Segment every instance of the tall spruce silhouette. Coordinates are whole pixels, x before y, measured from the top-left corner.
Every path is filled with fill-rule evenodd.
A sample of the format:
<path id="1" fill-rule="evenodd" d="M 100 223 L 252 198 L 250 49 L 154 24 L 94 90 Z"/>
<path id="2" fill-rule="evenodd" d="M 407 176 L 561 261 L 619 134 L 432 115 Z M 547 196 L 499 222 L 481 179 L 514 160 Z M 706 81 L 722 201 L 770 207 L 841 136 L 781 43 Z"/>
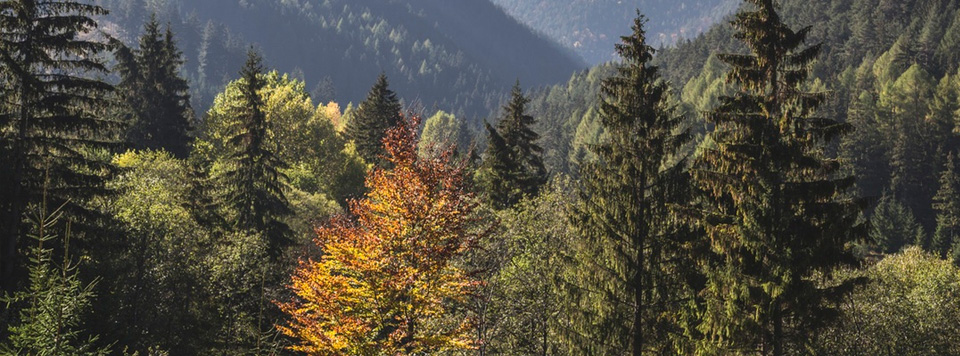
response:
<path id="1" fill-rule="evenodd" d="M 260 92 L 265 87 L 264 72 L 261 56 L 251 48 L 248 54 L 248 58 L 242 71 L 240 88 L 244 102 L 244 106 L 236 130 L 228 141 L 233 150 L 228 159 L 228 169 L 222 177 L 226 191 L 224 203 L 236 213 L 236 228 L 262 233 L 266 240 L 270 255 L 274 258 L 278 258 L 282 252 L 292 241 L 292 231 L 282 218 L 292 213 L 291 209 L 284 193 L 284 180 L 288 178 L 280 170 L 288 166 L 269 147 L 266 141 L 268 125 Z"/>
<path id="2" fill-rule="evenodd" d="M 583 238 L 570 271 L 572 289 L 568 289 L 569 304 L 579 306 L 570 313 L 572 324 L 571 343 L 583 354 L 624 354 L 665 353 L 671 348 L 667 335 L 678 330 L 678 324 L 664 317 L 673 299 L 679 297 L 681 288 L 667 270 L 677 270 L 676 257 L 680 240 L 691 237 L 678 229 L 670 205 L 678 202 L 687 183 L 682 159 L 677 159 L 679 149 L 690 140 L 689 131 L 684 128 L 685 119 L 670 101 L 668 84 L 660 78 L 658 67 L 651 64 L 655 50 L 646 42 L 645 17 L 639 13 L 632 26 L 632 35 L 623 37 L 616 49 L 623 61 L 617 66 L 615 75 L 603 81 L 600 108 L 601 123 L 606 134 L 601 143 L 592 149 L 598 161 L 582 166 L 582 204 L 576 210 L 571 221 Z"/>
<path id="3" fill-rule="evenodd" d="M 358 154 L 368 163 L 373 163 L 381 166 L 389 163 L 383 158 L 386 153 L 382 142 L 388 130 L 396 126 L 401 116 L 402 108 L 396 93 L 389 89 L 389 83 L 385 74 L 381 73 L 364 102 L 361 103 L 356 113 L 346 128 L 345 136 L 355 144 Z"/>
<path id="4" fill-rule="evenodd" d="M 503 108 L 503 116 L 495 128 L 487 123 L 486 127 L 488 134 L 488 151 L 484 159 L 482 181 L 487 201 L 493 206 L 501 209 L 513 206 L 526 196 L 535 196 L 548 179 L 542 156 L 542 149 L 536 142 L 540 136 L 531 129 L 536 122 L 533 116 L 529 115 L 526 108 L 530 101 L 524 94 L 518 80 L 511 91 L 511 99 Z"/>
<path id="5" fill-rule="evenodd" d="M 0 108 L 0 146 L 4 170 L 0 170 L 0 215 L 0 288 L 10 292 L 17 280 L 14 272 L 18 267 L 18 245 L 24 233 L 22 218 L 25 207 L 39 201 L 43 186 L 47 185 L 51 204 L 60 204 L 68 200 L 75 202 L 65 207 L 65 212 L 77 217 L 97 217 L 96 211 L 81 207 L 89 198 L 105 194 L 105 174 L 111 171 L 108 163 L 86 153 L 101 150 L 108 151 L 115 147 L 122 126 L 98 112 L 107 106 L 105 98 L 114 88 L 99 79 L 108 71 L 99 58 L 108 48 L 107 44 L 96 40 L 94 34 L 98 24 L 94 18 L 108 13 L 103 8 L 75 1 L 51 1 L 12 0 L 0 2 L 0 82 L 0 97 L 6 98 Z"/>
<path id="6" fill-rule="evenodd" d="M 824 100 L 824 94 L 803 92 L 803 85 L 809 77 L 809 67 L 822 50 L 820 45 L 803 47 L 811 29 L 791 30 L 777 14 L 773 0 L 747 0 L 748 7 L 737 14 L 732 23 L 737 32 L 735 36 L 749 48 L 750 54 L 723 54 L 718 57 L 732 67 L 727 78 L 738 89 L 735 95 L 721 98 L 719 106 L 706 116 L 717 128 L 710 136 L 715 145 L 704 149 L 692 173 L 694 181 L 704 193 L 703 200 L 707 213 L 702 219 L 713 255 L 702 257 L 708 284 L 701 294 L 704 299 L 699 330 L 704 336 L 699 347 L 705 353 L 750 353 L 773 355 L 801 352 L 809 335 L 836 313 L 827 302 L 839 300 L 852 282 L 827 287 L 813 278 L 826 275 L 839 266 L 855 262 L 846 244 L 865 237 L 865 226 L 859 221 L 864 203 L 848 197 L 855 178 L 842 175 L 840 162 L 826 155 L 826 145 L 850 130 L 849 126 L 828 118 L 816 117 L 816 110 Z"/>
<path id="7" fill-rule="evenodd" d="M 168 26 L 164 33 L 154 15 L 145 25 L 143 33 L 139 39 L 139 46 L 135 51 L 120 45 L 118 51 L 118 70 L 122 78 L 118 87 L 120 93 L 132 115 L 131 126 L 127 134 L 127 141 L 134 147 L 140 149 L 165 149 L 180 158 L 186 157 L 189 152 L 189 146 L 193 112 L 190 106 L 189 88 L 187 81 L 180 76 L 180 70 L 184 63 L 183 54 L 177 47 L 172 30 Z"/>

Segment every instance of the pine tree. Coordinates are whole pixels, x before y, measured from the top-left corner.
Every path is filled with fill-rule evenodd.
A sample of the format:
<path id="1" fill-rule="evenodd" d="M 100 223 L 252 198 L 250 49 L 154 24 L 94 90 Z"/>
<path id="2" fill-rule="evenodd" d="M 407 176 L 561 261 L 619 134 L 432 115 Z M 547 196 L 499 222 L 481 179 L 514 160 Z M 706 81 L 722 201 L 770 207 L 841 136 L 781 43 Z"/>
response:
<path id="1" fill-rule="evenodd" d="M 652 64 L 654 49 L 646 43 L 645 18 L 638 13 L 631 36 L 625 36 L 616 48 L 623 61 L 617 68 L 616 76 L 603 81 L 600 106 L 601 122 L 608 136 L 593 150 L 598 160 L 582 167 L 583 183 L 582 197 L 583 205 L 576 209 L 572 222 L 584 239 L 575 254 L 571 275 L 573 288 L 569 290 L 570 304 L 580 306 L 571 313 L 572 329 L 570 344 L 582 354 L 609 355 L 667 353 L 672 346 L 667 335 L 680 332 L 678 325 L 670 320 L 669 305 L 684 290 L 662 271 L 679 269 L 677 252 L 683 237 L 672 223 L 676 220 L 668 205 L 678 202 L 675 187 L 685 185 L 682 161 L 677 161 L 678 150 L 690 139 L 689 132 L 683 128 L 684 118 L 670 101 L 668 84 L 660 78 L 657 67 Z"/>
<path id="2" fill-rule="evenodd" d="M 852 263 L 852 255 L 845 245 L 863 237 L 865 230 L 860 221 L 863 203 L 846 196 L 856 179 L 840 176 L 841 163 L 825 156 L 825 145 L 849 130 L 849 126 L 828 118 L 815 117 L 814 112 L 824 100 L 824 95 L 801 90 L 809 75 L 809 67 L 819 54 L 822 46 L 802 47 L 810 31 L 809 27 L 795 31 L 786 26 L 776 12 L 773 0 L 748 0 L 748 7 L 740 12 L 732 23 L 737 31 L 736 36 L 750 49 L 750 54 L 726 54 L 718 57 L 732 67 L 727 79 L 740 87 L 736 95 L 721 98 L 721 104 L 706 117 L 717 127 L 710 137 L 716 146 L 704 148 L 693 169 L 694 182 L 704 193 L 703 200 L 707 213 L 701 219 L 713 253 L 702 257 L 707 286 L 700 294 L 704 301 L 698 330 L 704 337 L 699 346 L 703 353 L 747 353 L 773 355 L 802 352 L 808 334 L 816 330 L 834 314 L 827 302 L 842 296 L 850 285 L 824 286 L 813 279 L 814 275 L 828 274 L 841 264 Z"/>
<path id="3" fill-rule="evenodd" d="M 96 216 L 95 211 L 81 207 L 89 198 L 105 194 L 104 177 L 109 171 L 108 163 L 86 153 L 101 150 L 109 151 L 115 146 L 121 126 L 115 121 L 98 116 L 97 110 L 107 106 L 104 98 L 114 89 L 110 85 L 96 78 L 108 71 L 98 58 L 107 48 L 107 44 L 95 41 L 89 35 L 98 27 L 94 17 L 108 13 L 100 7 L 70 0 L 51 1 L 11 0 L 0 2 L 0 76 L 4 85 L 0 86 L 0 94 L 7 103 L 0 108 L 0 142 L 9 160 L 0 174 L 1 195 L 0 240 L 0 287 L 10 292 L 16 280 L 15 276 L 18 242 L 22 232 L 22 218 L 25 207 L 38 201 L 45 176 L 50 175 L 49 191 L 52 202 L 75 201 L 67 208 L 73 213 Z"/>
<path id="4" fill-rule="evenodd" d="M 185 157 L 189 151 L 189 135 L 193 113 L 189 103 L 188 84 L 180 75 L 180 70 L 184 62 L 182 53 L 177 47 L 172 31 L 168 25 L 165 33 L 161 33 L 160 27 L 155 15 L 144 26 L 144 32 L 139 41 L 139 48 L 132 52 L 122 46 L 118 52 L 119 68 L 122 78 L 119 87 L 126 104 L 132 112 L 132 124 L 127 134 L 127 141 L 137 149 L 166 149 L 178 157 Z"/>
<path id="5" fill-rule="evenodd" d="M 493 206 L 501 209 L 513 206 L 526 196 L 535 196 L 546 182 L 547 176 L 542 157 L 542 149 L 536 142 L 540 136 L 532 130 L 531 126 L 535 125 L 536 120 L 526 112 L 526 106 L 530 101 L 523 93 L 518 80 L 511 91 L 511 99 L 503 109 L 504 116 L 497 125 L 496 129 L 487 124 L 488 138 L 488 153 L 483 163 L 482 181 L 488 202 Z"/>
<path id="6" fill-rule="evenodd" d="M 229 141 L 233 151 L 228 159 L 229 168 L 222 177 L 226 190 L 224 204 L 232 208 L 236 216 L 236 225 L 237 229 L 253 231 L 265 235 L 270 256 L 277 258 L 291 242 L 292 229 L 281 219 L 292 212 L 283 190 L 285 175 L 280 171 L 287 166 L 267 144 L 267 125 L 262 99 L 259 93 L 265 85 L 262 58 L 251 48 L 246 64 L 241 72 L 242 78 L 241 90 L 245 105 L 236 129 Z"/>
<path id="7" fill-rule="evenodd" d="M 960 241 L 960 169 L 955 154 L 951 153 L 947 159 L 946 168 L 940 178 L 940 188 L 934 198 L 934 208 L 937 212 L 937 224 L 932 243 L 931 251 L 945 258 L 952 247 Z"/>
<path id="8" fill-rule="evenodd" d="M 368 163 L 372 163 L 382 166 L 389 163 L 383 159 L 385 152 L 382 141 L 388 130 L 396 126 L 401 116 L 402 107 L 395 93 L 389 89 L 389 85 L 386 75 L 381 73 L 376 82 L 369 92 L 365 101 L 360 104 L 359 108 L 346 128 L 345 135 L 349 140 L 353 141 L 360 156 Z"/>

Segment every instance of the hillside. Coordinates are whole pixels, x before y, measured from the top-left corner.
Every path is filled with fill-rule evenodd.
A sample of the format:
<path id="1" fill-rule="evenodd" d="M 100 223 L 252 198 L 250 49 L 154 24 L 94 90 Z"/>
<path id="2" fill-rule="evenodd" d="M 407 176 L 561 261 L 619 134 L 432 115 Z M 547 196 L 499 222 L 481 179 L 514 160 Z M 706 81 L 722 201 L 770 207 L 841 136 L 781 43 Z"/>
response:
<path id="1" fill-rule="evenodd" d="M 527 87 L 560 82 L 583 65 L 574 55 L 528 29 L 488 1 L 457 1 L 401 0 L 382 1 L 312 0 L 290 1 L 262 0 L 149 1 L 139 0 L 99 0 L 101 4 L 112 11 L 107 20 L 115 25 L 108 27 L 129 43 L 150 13 L 157 13 L 162 21 L 171 23 L 187 59 L 187 67 L 198 106 L 205 107 L 228 80 L 234 79 L 248 45 L 253 44 L 263 52 L 269 67 L 296 75 L 307 82 L 316 99 L 323 101 L 360 102 L 380 71 L 387 73 L 393 87 L 408 104 L 416 103 L 470 116 L 486 115 L 500 100 L 500 93 L 519 78 Z"/>
<path id="2" fill-rule="evenodd" d="M 0 0 L 0 168 L 0 355 L 757 355 L 960 355 L 960 0 L 537 0 Z M 551 38 L 571 40 L 594 66 Z"/>
<path id="3" fill-rule="evenodd" d="M 960 36 L 960 7 L 954 2 L 942 0 L 915 0 L 896 2 L 882 0 L 809 2 L 800 0 L 788 0 L 781 3 L 783 18 L 793 27 L 811 26 L 809 45 L 822 44 L 822 53 L 812 67 L 813 87 L 824 92 L 828 99 L 818 114 L 852 124 L 857 129 L 833 149 L 833 153 L 851 163 L 850 170 L 861 178 L 857 185 L 860 194 L 902 204 L 908 216 L 926 232 L 917 233 L 929 240 L 936 227 L 935 195 L 950 152 L 960 149 L 960 145 L 952 134 L 957 126 L 957 69 L 960 64 L 956 44 Z M 609 72 L 608 67 L 600 66 L 589 71 L 574 75 L 569 82 L 545 89 L 534 96 L 533 110 L 540 121 L 548 166 L 552 171 L 576 174 L 576 164 L 582 160 L 585 148 L 601 137 L 594 100 L 599 90 L 599 79 Z M 743 46 L 733 38 L 734 30 L 723 21 L 695 39 L 684 41 L 657 54 L 656 63 L 661 67 L 663 77 L 670 82 L 680 104 L 704 134 L 703 113 L 716 107 L 719 96 L 727 93 L 724 83 L 725 65 L 712 56 L 717 53 L 744 52 Z"/>
<path id="4" fill-rule="evenodd" d="M 739 2 L 732 0 L 703 0 L 693 1 L 647 0 L 492 0 L 501 6 L 509 13 L 535 29 L 551 37 L 563 45 L 573 49 L 589 63 L 596 64 L 614 59 L 613 45 L 619 41 L 619 36 L 629 34 L 629 26 L 638 9 L 648 18 L 647 31 L 653 44 L 672 44 L 683 38 L 691 38 L 708 29 L 720 19 L 736 10 Z"/>

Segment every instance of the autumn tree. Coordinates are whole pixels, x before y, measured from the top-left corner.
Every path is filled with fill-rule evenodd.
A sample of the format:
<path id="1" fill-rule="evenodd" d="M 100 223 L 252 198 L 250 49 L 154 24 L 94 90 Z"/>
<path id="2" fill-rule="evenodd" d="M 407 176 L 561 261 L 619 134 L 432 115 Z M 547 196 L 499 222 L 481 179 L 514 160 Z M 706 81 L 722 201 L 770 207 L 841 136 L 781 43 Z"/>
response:
<path id="1" fill-rule="evenodd" d="M 400 120 L 402 108 L 396 93 L 389 89 L 389 84 L 386 75 L 381 73 L 364 102 L 360 104 L 359 108 L 347 125 L 345 133 L 346 138 L 350 140 L 355 144 L 357 151 L 366 162 L 380 165 L 386 162 L 381 159 L 386 152 L 383 146 L 383 140 L 388 130 L 395 126 Z"/>
<path id="2" fill-rule="evenodd" d="M 464 164 L 452 161 L 451 151 L 434 159 L 423 159 L 418 156 L 416 131 L 420 119 L 399 120 L 399 125 L 388 132 L 384 145 L 392 169 L 377 168 L 368 174 L 366 184 L 369 190 L 365 198 L 351 203 L 350 214 L 336 217 L 318 229 L 315 241 L 325 254 L 318 259 L 303 260 L 294 274 L 290 289 L 296 296 L 293 300 L 278 304 L 290 318 L 289 323 L 279 328 L 283 333 L 298 340 L 293 350 L 315 355 L 368 355 L 427 354 L 445 350 L 468 349 L 473 346 L 469 332 L 471 325 L 469 318 L 453 317 L 456 306 L 466 302 L 477 282 L 456 261 L 474 245 L 483 233 L 475 231 L 474 200 L 464 189 Z"/>
<path id="3" fill-rule="evenodd" d="M 683 237 L 669 222 L 678 220 L 668 207 L 680 198 L 673 184 L 685 182 L 682 166 L 676 159 L 679 150 L 690 138 L 684 126 L 684 118 L 670 101 L 668 84 L 660 78 L 658 67 L 651 64 L 655 50 L 646 43 L 645 18 L 640 14 L 634 22 L 632 35 L 623 37 L 616 48 L 623 61 L 617 68 L 616 75 L 603 81 L 600 108 L 601 123 L 607 135 L 594 150 L 598 160 L 583 167 L 582 204 L 577 208 L 572 220 L 583 240 L 581 248 L 574 255 L 575 263 L 571 270 L 573 287 L 569 291 L 570 303 L 579 307 L 571 315 L 571 344 L 583 354 L 626 354 L 663 353 L 671 347 L 667 337 L 673 326 L 665 316 L 670 300 L 680 295 L 682 288 L 670 281 L 663 271 L 676 270 L 675 262 L 681 262 L 676 253 Z"/>
<path id="4" fill-rule="evenodd" d="M 814 279 L 854 260 L 847 244 L 864 238 L 865 229 L 860 221 L 863 204 L 849 198 L 848 193 L 856 179 L 841 174 L 842 165 L 827 155 L 826 146 L 849 130 L 849 126 L 830 118 L 816 117 L 817 109 L 824 100 L 824 94 L 803 91 L 811 66 L 820 53 L 821 45 L 803 46 L 812 28 L 793 31 L 781 19 L 772 0 L 750 0 L 732 22 L 738 39 L 749 49 L 749 54 L 725 54 L 718 57 L 732 67 L 727 78 L 736 86 L 737 94 L 721 97 L 719 106 L 706 116 L 717 128 L 709 135 L 714 144 L 703 149 L 692 172 L 695 184 L 704 192 L 703 203 L 707 212 L 701 218 L 712 253 L 701 256 L 707 284 L 700 294 L 704 301 L 698 330 L 703 336 L 699 349 L 701 353 L 782 355 L 801 352 L 813 333 L 835 314 L 830 306 L 849 289 L 849 284 L 825 286 Z"/>
<path id="5" fill-rule="evenodd" d="M 97 112 L 108 105 L 105 98 L 113 90 L 112 86 L 99 79 L 107 73 L 107 69 L 100 59 L 109 46 L 91 36 L 98 26 L 95 18 L 108 12 L 103 8 L 83 2 L 68 0 L 48 1 L 13 0 L 0 2 L 0 84 L 0 97 L 5 98 L 0 110 L 0 149 L 3 153 L 0 177 L 0 227 L 0 288 L 10 292 L 16 283 L 17 253 L 23 232 L 22 215 L 28 205 L 38 203 L 42 188 L 49 176 L 48 190 L 51 202 L 73 201 L 65 208 L 69 213 L 96 216 L 97 211 L 82 207 L 88 199 L 105 194 L 104 182 L 109 171 L 109 160 L 89 153 L 99 151 L 109 152 L 117 143 L 121 125 Z"/>

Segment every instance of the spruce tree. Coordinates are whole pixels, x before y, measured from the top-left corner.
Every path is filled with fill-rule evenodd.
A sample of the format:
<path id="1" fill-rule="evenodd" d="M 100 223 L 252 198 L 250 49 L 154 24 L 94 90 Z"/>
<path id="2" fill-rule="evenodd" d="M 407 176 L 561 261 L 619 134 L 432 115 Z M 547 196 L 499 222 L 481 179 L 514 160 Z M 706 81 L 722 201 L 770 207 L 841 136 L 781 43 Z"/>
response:
<path id="1" fill-rule="evenodd" d="M 345 136 L 355 144 L 357 152 L 366 162 L 382 166 L 389 163 L 382 159 L 386 152 L 382 141 L 388 130 L 396 126 L 401 116 L 402 107 L 395 93 L 389 89 L 389 84 L 385 74 L 381 72 L 376 82 L 369 92 L 367 98 L 362 102 L 353 118 L 349 123 L 345 131 Z"/>
<path id="2" fill-rule="evenodd" d="M 638 14 L 631 36 L 627 36 L 615 47 L 623 61 L 617 68 L 616 75 L 603 81 L 600 108 L 601 123 L 607 134 L 605 139 L 593 149 L 598 161 L 582 166 L 582 205 L 575 210 L 572 221 L 583 239 L 574 255 L 575 262 L 568 273 L 572 288 L 568 289 L 569 304 L 579 307 L 570 313 L 571 326 L 570 343 L 581 354 L 606 355 L 635 355 L 668 353 L 672 345 L 668 338 L 670 334 L 680 333 L 679 324 L 671 320 L 672 302 L 682 295 L 683 287 L 664 272 L 681 270 L 678 251 L 684 237 L 669 206 L 678 202 L 685 183 L 682 160 L 677 160 L 678 151 L 690 138 L 689 132 L 683 128 L 684 118 L 670 101 L 668 84 L 659 77 L 658 67 L 651 64 L 655 50 L 646 43 L 645 18 Z"/>
<path id="3" fill-rule="evenodd" d="M 55 262 L 52 244 L 59 236 L 50 231 L 58 226 L 63 214 L 62 206 L 51 213 L 42 201 L 35 213 L 28 216 L 34 232 L 27 236 L 31 239 L 30 260 L 28 269 L 29 283 L 25 289 L 0 300 L 8 304 L 21 305 L 19 323 L 10 327 L 6 342 L 0 343 L 0 355 L 65 355 L 78 356 L 111 354 L 109 348 L 96 348 L 97 336 L 85 336 L 83 317 L 91 310 L 95 283 L 83 284 L 78 275 L 78 268 L 69 255 L 70 224 L 66 224 L 62 263 Z"/>
<path id="4" fill-rule="evenodd" d="M 879 201 L 871 217 L 869 235 L 871 241 L 876 244 L 879 253 L 891 254 L 900 252 L 903 248 L 914 241 L 921 242 L 926 240 L 924 231 L 911 210 L 892 195 L 884 194 Z"/>
<path id="5" fill-rule="evenodd" d="M 943 163 L 940 145 L 947 143 L 942 141 L 949 133 L 938 133 L 938 121 L 924 119 L 930 105 L 936 101 L 934 93 L 937 83 L 932 76 L 916 64 L 911 66 L 881 93 L 880 100 L 883 118 L 892 123 L 892 140 L 889 159 L 891 170 L 890 188 L 892 193 L 915 214 L 918 221 L 929 231 L 935 227 L 935 215 L 932 208 L 932 200 L 937 190 L 938 173 Z M 924 242 L 921 246 L 925 247 L 929 244 Z"/>
<path id="6" fill-rule="evenodd" d="M 178 157 L 185 157 L 189 151 L 190 132 L 193 113 L 189 103 L 188 82 L 180 76 L 180 70 L 184 62 L 182 53 L 177 47 L 172 31 L 168 25 L 165 33 L 162 32 L 155 16 L 144 25 L 144 32 L 139 41 L 139 48 L 131 53 L 128 49 L 122 47 L 118 51 L 119 71 L 122 77 L 119 87 L 122 96 L 132 115 L 132 124 L 127 134 L 127 141 L 137 149 L 166 149 Z"/>
<path id="7" fill-rule="evenodd" d="M 488 152 L 483 163 L 482 182 L 487 200 L 492 206 L 501 209 L 513 206 L 526 196 L 535 196 L 546 182 L 547 176 L 542 157 L 542 149 L 536 142 L 540 137 L 531 128 L 537 121 L 526 112 L 526 106 L 530 101 L 523 93 L 518 80 L 511 92 L 511 99 L 503 109 L 504 117 L 499 121 L 495 130 L 487 124 L 488 138 Z"/>
<path id="8" fill-rule="evenodd" d="M 228 167 L 222 178 L 226 191 L 224 205 L 229 206 L 236 215 L 235 220 L 237 229 L 263 234 L 272 257 L 277 258 L 291 242 L 292 229 L 282 220 L 292 212 L 284 193 L 284 181 L 287 177 L 280 171 L 288 166 L 275 153 L 271 151 L 267 142 L 267 127 L 266 116 L 263 110 L 264 104 L 259 93 L 265 85 L 264 72 L 260 55 L 251 49 L 248 54 L 247 62 L 241 72 L 241 89 L 244 105 L 236 130 L 229 139 L 232 151 L 228 159 Z"/>
<path id="9" fill-rule="evenodd" d="M 947 159 L 946 168 L 940 178 L 940 187 L 934 199 L 934 208 L 937 213 L 937 224 L 930 250 L 943 258 L 947 257 L 949 251 L 960 239 L 960 169 L 955 154 L 951 153 Z"/>
<path id="10" fill-rule="evenodd" d="M 107 14 L 103 8 L 71 0 L 52 1 L 10 0 L 0 2 L 0 95 L 6 102 L 0 108 L 0 141 L 7 162 L 0 174 L 0 205 L 0 288 L 10 291 L 16 282 L 15 274 L 18 244 L 23 231 L 21 218 L 27 205 L 38 202 L 46 175 L 50 177 L 48 187 L 52 202 L 74 201 L 66 210 L 89 217 L 97 216 L 94 210 L 82 208 L 82 204 L 92 197 L 105 194 L 104 177 L 109 170 L 108 163 L 87 153 L 112 149 L 117 141 L 120 125 L 115 121 L 101 117 L 97 111 L 107 106 L 105 98 L 114 88 L 97 78 L 108 72 L 100 59 L 108 45 L 97 41 L 90 34 L 98 28 L 94 17 Z"/>
<path id="11" fill-rule="evenodd" d="M 511 160 L 511 153 L 504 139 L 493 126 L 485 122 L 485 126 L 488 136 L 487 148 L 481 166 L 479 179 L 484 192 L 483 197 L 490 205 L 496 208 L 501 209 L 508 207 L 507 202 L 512 197 L 518 197 L 522 195 L 517 186 L 511 185 L 512 182 L 509 176 L 513 167 L 510 166 Z"/>
<path id="12" fill-rule="evenodd" d="M 750 50 L 750 54 L 725 54 L 718 57 L 731 66 L 727 80 L 740 87 L 736 95 L 722 97 L 719 106 L 706 116 L 717 128 L 709 136 L 716 145 L 704 148 L 693 169 L 694 183 L 706 194 L 702 197 L 706 213 L 701 218 L 712 253 L 701 257 L 707 285 L 699 295 L 704 299 L 698 332 L 703 334 L 699 347 L 702 353 L 779 355 L 802 352 L 809 335 L 835 314 L 828 301 L 836 301 L 852 282 L 826 286 L 814 280 L 814 276 L 827 276 L 838 266 L 854 262 L 848 244 L 864 237 L 865 229 L 860 220 L 863 204 L 847 195 L 856 179 L 841 175 L 842 164 L 826 155 L 826 145 L 849 130 L 849 126 L 829 118 L 815 117 L 816 110 L 824 100 L 823 93 L 809 93 L 802 90 L 810 72 L 809 67 L 822 50 L 820 45 L 803 47 L 811 28 L 794 31 L 783 23 L 772 0 L 747 0 L 748 7 L 740 11 L 732 22 L 738 39 Z"/>

